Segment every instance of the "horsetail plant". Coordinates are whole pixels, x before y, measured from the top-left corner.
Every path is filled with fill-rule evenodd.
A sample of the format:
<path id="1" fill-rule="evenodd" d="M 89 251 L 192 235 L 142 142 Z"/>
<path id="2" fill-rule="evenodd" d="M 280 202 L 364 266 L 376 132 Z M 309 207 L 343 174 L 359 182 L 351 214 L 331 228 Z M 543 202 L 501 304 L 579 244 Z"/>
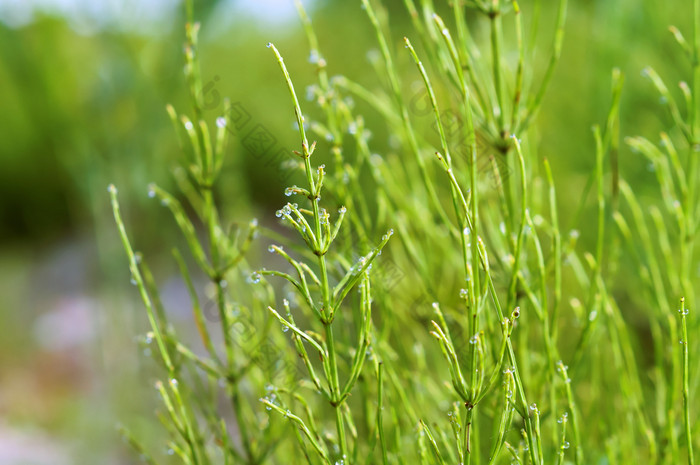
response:
<path id="1" fill-rule="evenodd" d="M 228 291 L 246 292 L 249 286 L 238 287 L 232 274 L 242 263 L 258 229 L 257 220 L 250 221 L 246 232 L 239 227 L 227 232 L 214 199 L 215 184 L 221 172 L 228 139 L 229 113 L 228 101 L 224 106 L 224 114 L 216 119 L 214 133 L 203 118 L 197 42 L 199 24 L 192 21 L 193 3 L 187 1 L 188 21 L 186 29 L 185 72 L 195 116 L 193 120 L 177 113 L 169 104 L 167 110 L 175 126 L 183 149 L 191 158 L 181 182 L 185 198 L 194 209 L 207 232 L 206 243 L 197 236 L 195 224 L 177 198 L 156 185 L 149 186 L 149 196 L 157 198 L 169 209 L 184 238 L 199 272 L 208 278 L 213 289 L 212 305 L 218 313 L 223 350 L 215 346 L 210 321 L 205 314 L 193 273 L 180 252 L 175 248 L 173 253 L 190 296 L 194 323 L 206 355 L 202 355 L 185 343 L 185 337 L 177 335 L 173 326 L 168 322 L 153 278 L 145 263 L 132 247 L 121 215 L 115 186 L 110 187 L 114 215 L 128 259 L 133 283 L 137 286 L 146 309 L 151 329 L 146 341 L 155 340 L 168 381 L 155 383 L 166 410 L 163 420 L 170 434 L 169 452 L 189 464 L 234 463 L 260 464 L 275 451 L 274 444 L 266 442 L 275 430 L 272 424 L 260 429 L 262 413 L 249 410 L 245 384 L 257 384 L 261 390 L 270 372 L 256 364 L 261 346 L 267 343 L 270 318 L 260 318 L 262 306 L 269 296 L 266 291 L 246 295 L 251 302 L 234 308 Z M 229 398 L 232 417 L 240 439 L 239 444 L 232 440 L 226 422 L 216 407 L 219 389 Z M 144 455 L 144 448 L 129 434 L 129 441 Z M 158 463 L 146 455 L 151 463 Z"/>
<path id="2" fill-rule="evenodd" d="M 270 306 L 269 311 L 287 328 L 292 331 L 298 353 L 303 360 L 313 384 L 334 409 L 336 420 L 338 455 L 334 463 L 326 445 L 321 443 L 317 433 L 312 432 L 300 417 L 273 405 L 268 398 L 260 400 L 268 406 L 282 413 L 300 426 L 306 438 L 324 463 L 349 464 L 357 460 L 357 445 L 351 451 L 346 432 L 346 423 L 350 422 L 351 413 L 347 409 L 346 401 L 359 377 L 370 348 L 372 330 L 370 280 L 370 269 L 373 263 L 393 234 L 393 230 L 389 230 L 378 245 L 356 262 L 336 284 L 332 286 L 326 257 L 339 231 L 347 209 L 341 206 L 336 223 L 332 226 L 330 214 L 320 204 L 325 172 L 323 166 L 319 166 L 314 176 L 310 160 L 317 144 L 309 144 L 306 135 L 304 117 L 291 79 L 280 53 L 273 44 L 268 43 L 278 62 L 288 88 L 293 104 L 301 142 L 302 152 L 294 152 L 303 160 L 308 188 L 293 186 L 287 192 L 305 197 L 311 205 L 311 210 L 289 203 L 276 213 L 278 217 L 282 217 L 297 230 L 309 249 L 317 258 L 317 275 L 309 265 L 294 259 L 279 246 L 272 245 L 269 250 L 280 255 L 297 271 L 298 279 L 284 272 L 262 269 L 259 274 L 281 277 L 293 285 L 318 322 L 323 326 L 324 336 L 322 340 L 313 332 L 301 330 L 295 323 L 288 302 L 284 302 L 287 313 L 287 319 Z M 361 293 L 359 306 L 361 315 L 357 343 L 346 380 L 341 384 L 334 323 L 342 310 L 350 291 L 359 285 Z M 320 358 L 325 379 L 325 385 L 316 373 L 305 344 L 311 345 Z M 317 290 L 321 296 L 314 296 Z M 313 422 L 311 415 L 307 421 Z"/>
<path id="3" fill-rule="evenodd" d="M 645 294 L 655 305 L 656 311 L 650 319 L 654 343 L 655 383 L 660 386 L 670 379 L 670 389 L 656 389 L 657 403 L 665 407 L 656 420 L 661 427 L 659 432 L 670 447 L 664 450 L 661 458 L 672 463 L 681 463 L 680 441 L 674 423 L 682 417 L 688 464 L 694 463 L 692 434 L 689 419 L 688 358 L 687 317 L 686 301 L 696 302 L 697 292 L 693 282 L 697 272 L 691 269 L 691 264 L 696 263 L 695 240 L 698 230 L 697 188 L 698 178 L 698 148 L 700 144 L 700 122 L 698 118 L 698 96 L 700 92 L 700 2 L 693 1 L 693 38 L 689 44 L 678 28 L 671 26 L 670 31 L 691 64 L 690 85 L 682 80 L 678 85 L 684 100 L 679 105 L 659 73 L 649 66 L 641 74 L 648 77 L 659 96 L 673 126 L 668 132 L 661 132 L 658 145 L 641 135 L 624 139 L 632 151 L 645 157 L 656 175 L 661 201 L 661 206 L 648 206 L 653 230 L 649 225 L 641 203 L 628 183 L 620 180 L 620 191 L 629 211 L 627 215 L 622 212 L 614 212 L 614 219 L 620 233 L 629 245 L 631 240 L 642 245 L 639 249 L 631 251 L 636 263 L 642 270 L 642 281 Z M 672 312 L 676 298 L 681 300 L 680 330 Z M 668 368 L 669 357 L 672 361 Z"/>
<path id="4" fill-rule="evenodd" d="M 296 153 L 304 184 L 286 187 L 284 194 L 299 200 L 282 206 L 274 215 L 299 237 L 297 241 L 252 222 L 237 240 L 227 231 L 215 194 L 229 133 L 229 105 L 213 128 L 204 120 L 193 3 L 188 1 L 186 73 L 194 115 L 190 119 L 167 107 L 190 162 L 176 174 L 182 193 L 176 196 L 155 185 L 149 191 L 171 211 L 192 256 L 174 255 L 192 300 L 193 319 L 203 347 L 193 349 L 169 322 L 150 269 L 130 245 L 113 188 L 112 204 L 133 277 L 143 301 L 166 379 L 156 385 L 163 401 L 170 450 L 185 463 L 353 465 L 418 463 L 422 465 L 472 464 L 623 463 L 644 458 L 650 463 L 680 464 L 683 447 L 693 465 L 692 401 L 700 378 L 690 371 L 696 325 L 684 305 L 695 300 L 692 269 L 698 258 L 693 244 L 698 228 L 697 187 L 700 74 L 700 2 L 695 1 L 695 27 L 692 45 L 674 27 L 671 32 L 691 59 L 694 83 L 679 85 L 686 105 L 677 103 L 658 72 L 645 71 L 666 104 L 673 127 L 662 133 L 659 145 L 639 136 L 625 139 L 629 147 L 648 159 L 658 180 L 661 205 L 649 205 L 623 176 L 618 162 L 623 73 L 613 70 L 611 103 L 604 123 L 593 128 L 590 176 L 568 231 L 560 217 L 562 205 L 572 205 L 558 193 L 555 160 L 544 158 L 535 122 L 561 53 L 568 0 L 555 2 L 552 42 L 540 75 L 536 73 L 542 1 L 482 0 L 447 2 L 448 9 L 430 0 L 403 0 L 414 29 L 394 51 L 388 12 L 379 0 L 360 0 L 377 50 L 369 58 L 386 88 L 371 89 L 344 76 L 329 77 L 329 58 L 301 1 L 295 0 L 316 77 L 305 93 L 317 110 L 302 107 L 280 51 L 268 43 L 289 91 L 301 147 Z M 648 324 L 653 367 L 650 371 L 639 354 L 642 346 L 617 281 L 624 273 L 639 281 L 639 293 L 628 299 L 649 313 Z M 267 249 L 288 268 L 249 266 L 244 256 L 259 229 L 274 242 Z M 199 277 L 188 270 L 191 259 L 210 285 L 222 333 L 214 334 L 199 297 Z M 287 346 L 269 358 L 302 371 L 280 376 L 255 364 L 265 343 Z M 386 126 L 388 145 L 371 138 L 363 111 L 374 113 Z M 377 259 L 383 251 L 400 276 L 390 287 Z M 421 79 L 418 94 L 405 94 L 409 78 Z M 222 389 L 231 404 L 224 412 L 215 397 Z M 585 229 L 581 219 L 588 208 L 595 219 Z M 680 322 L 670 309 L 681 295 Z M 126 438 L 141 453 L 146 449 L 128 432 Z M 396 228 L 398 244 L 384 250 L 393 232 Z M 426 105 L 422 114 L 415 107 L 416 98 Z M 631 260 L 617 252 L 626 245 Z M 328 166 L 314 162 L 328 154 Z M 278 288 L 293 290 L 279 299 Z M 239 327 L 255 336 L 243 339 Z M 249 273 L 247 284 L 237 277 Z"/>

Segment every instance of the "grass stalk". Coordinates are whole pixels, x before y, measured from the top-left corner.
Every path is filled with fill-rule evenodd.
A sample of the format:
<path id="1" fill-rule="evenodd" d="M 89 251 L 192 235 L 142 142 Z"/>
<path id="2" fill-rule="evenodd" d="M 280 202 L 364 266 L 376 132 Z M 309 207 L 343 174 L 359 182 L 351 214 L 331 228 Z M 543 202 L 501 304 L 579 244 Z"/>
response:
<path id="1" fill-rule="evenodd" d="M 681 338 L 680 342 L 682 346 L 682 379 L 683 385 L 682 389 L 683 401 L 683 416 L 685 435 L 687 450 L 687 463 L 690 465 L 694 464 L 692 432 L 692 425 L 690 419 L 690 401 L 689 378 L 689 349 L 688 351 L 689 341 L 687 327 L 687 319 L 688 311 L 685 306 L 685 298 L 681 298 L 679 311 L 681 322 Z"/>

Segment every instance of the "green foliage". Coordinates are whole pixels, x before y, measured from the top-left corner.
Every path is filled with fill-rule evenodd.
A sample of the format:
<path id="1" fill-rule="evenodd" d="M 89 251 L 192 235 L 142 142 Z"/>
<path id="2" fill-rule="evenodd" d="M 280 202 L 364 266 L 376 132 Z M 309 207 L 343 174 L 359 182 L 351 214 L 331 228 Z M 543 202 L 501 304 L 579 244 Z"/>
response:
<path id="1" fill-rule="evenodd" d="M 671 127 L 661 135 L 660 147 L 642 137 L 626 138 L 629 148 L 651 161 L 659 186 L 660 206 L 639 197 L 619 168 L 623 73 L 614 69 L 606 121 L 592 130 L 592 170 L 569 228 L 561 223 L 557 173 L 540 153 L 541 141 L 535 123 L 562 52 L 568 1 L 558 1 L 546 66 L 538 67 L 545 18 L 541 1 L 453 1 L 443 20 L 430 0 L 403 1 L 414 27 L 402 48 L 394 50 L 388 14 L 379 1 L 361 0 L 379 50 L 375 68 L 386 89 L 370 89 L 346 76 L 329 78 L 322 43 L 300 1 L 296 1 L 316 69 L 317 81 L 308 91 L 317 108 L 303 112 L 281 51 L 269 43 L 290 94 L 301 146 L 291 162 L 306 184 L 287 188 L 302 204 L 286 203 L 275 216 L 302 241 L 251 221 L 247 232 L 230 231 L 215 195 L 232 123 L 228 103 L 212 131 L 204 115 L 193 2 L 188 2 L 186 73 L 194 115 L 190 119 L 167 107 L 188 158 L 179 196 L 153 186 L 150 192 L 169 208 L 190 250 L 195 268 L 211 282 L 221 337 L 214 340 L 189 265 L 178 251 L 174 254 L 192 299 L 193 318 L 203 350 L 197 351 L 169 324 L 149 272 L 131 246 L 119 210 L 116 189 L 111 186 L 113 210 L 129 260 L 131 274 L 143 300 L 167 383 L 159 383 L 170 450 L 185 463 L 435 464 L 520 463 L 670 463 L 693 462 L 692 402 L 700 379 L 691 369 L 698 345 L 689 335 L 698 327 L 685 302 L 695 302 L 697 199 L 700 69 L 700 5 L 695 1 L 696 23 L 690 45 L 674 27 L 673 34 L 692 62 L 692 85 L 680 83 L 684 104 L 679 106 L 658 72 L 646 71 L 669 113 Z M 267 249 L 281 260 L 274 270 L 251 265 L 245 257 L 258 233 L 275 242 Z M 393 137 L 385 153 L 374 154 L 364 111 L 387 128 Z M 404 80 L 421 78 L 420 99 L 428 110 L 422 119 Z M 581 218 L 594 186 L 596 221 L 587 224 Z M 654 340 L 649 345 L 638 328 L 641 314 Z M 330 157 L 329 168 L 315 163 L 320 151 Z M 128 440 L 143 455 L 138 439 L 128 434 Z M 672 309 L 680 301 L 680 321 Z M 417 72 L 400 64 L 413 61 Z M 272 370 L 280 362 L 290 370 Z M 280 350 L 261 351 L 271 343 Z M 220 393 L 230 401 L 222 408 Z"/>

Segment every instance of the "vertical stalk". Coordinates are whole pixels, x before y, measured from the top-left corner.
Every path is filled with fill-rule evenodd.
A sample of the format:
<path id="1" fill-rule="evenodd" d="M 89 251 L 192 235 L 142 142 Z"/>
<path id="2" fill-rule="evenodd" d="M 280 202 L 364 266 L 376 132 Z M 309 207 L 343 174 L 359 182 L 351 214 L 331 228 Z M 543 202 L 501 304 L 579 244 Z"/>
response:
<path id="1" fill-rule="evenodd" d="M 679 311 L 681 316 L 681 338 L 683 360 L 682 369 L 683 394 L 684 424 L 688 455 L 688 465 L 694 465 L 693 448 L 691 431 L 690 414 L 689 383 L 689 354 L 688 347 L 689 343 L 686 323 L 688 311 L 685 307 L 685 299 L 683 296 L 680 300 L 681 307 Z"/>
<path id="2" fill-rule="evenodd" d="M 312 205 L 313 225 L 318 242 L 318 247 L 314 252 L 318 257 L 322 297 L 322 306 L 319 310 L 319 315 L 324 326 L 328 356 L 330 401 L 335 410 L 336 418 L 336 425 L 341 456 L 345 462 L 348 458 L 348 453 L 342 409 L 343 402 L 340 389 L 338 372 L 336 351 L 332 324 L 334 317 L 328 273 L 323 246 L 321 220 L 319 205 L 321 183 L 314 180 L 310 161 L 314 146 L 309 146 L 304 127 L 304 117 L 291 79 L 282 57 L 277 49 L 272 43 L 268 43 L 268 47 L 272 49 L 276 57 L 288 87 L 293 103 L 302 146 L 301 156 L 304 160 L 305 172 L 309 189 L 309 199 Z"/>
<path id="3" fill-rule="evenodd" d="M 246 453 L 247 463 L 251 465 L 257 463 L 253 449 L 251 440 L 243 415 L 240 398 L 240 394 L 238 382 L 230 384 L 231 393 L 230 395 L 236 421 L 236 425 L 238 426 L 241 438 L 241 442 Z"/>
<path id="4" fill-rule="evenodd" d="M 492 68 L 495 90 L 498 107 L 497 122 L 498 120 L 499 138 L 505 139 L 505 114 L 501 62 L 502 20 L 499 5 L 499 0 L 493 0 L 491 9 L 489 13 L 491 28 L 491 34 Z"/>
<path id="5" fill-rule="evenodd" d="M 378 388 L 377 427 L 379 438 L 380 446 L 382 450 L 382 461 L 383 465 L 388 465 L 388 454 L 386 441 L 384 433 L 383 422 L 383 364 L 380 362 L 377 366 Z"/>
<path id="6" fill-rule="evenodd" d="M 700 95 L 697 94 L 700 90 L 700 0 L 693 0 L 693 7 L 694 18 L 693 25 L 693 48 L 692 63 L 693 77 L 692 108 L 689 110 L 690 128 L 693 139 L 693 144 L 698 144 L 698 114 L 700 102 Z"/>
<path id="7" fill-rule="evenodd" d="M 452 224 L 445 212 L 440 202 L 433 184 L 428 175 L 427 168 L 425 162 L 421 156 L 415 132 L 410 120 L 407 107 L 403 99 L 400 83 L 386 39 L 383 34 L 380 25 L 373 8 L 368 0 L 362 0 L 362 4 L 373 26 L 382 55 L 386 63 L 387 72 L 395 101 L 399 109 L 401 120 L 403 124 L 411 151 L 413 152 L 421 174 L 424 186 L 432 203 L 438 214 L 445 224 Z"/>
<path id="8" fill-rule="evenodd" d="M 466 407 L 466 411 L 465 426 L 463 429 L 464 432 L 463 437 L 463 449 L 465 452 L 465 465 L 470 465 L 472 456 L 471 443 L 470 439 L 471 437 L 471 429 L 473 421 L 473 406 L 469 405 Z"/>
<path id="9" fill-rule="evenodd" d="M 114 218 L 118 228 L 123 245 L 128 257 L 130 270 L 132 278 L 136 283 L 141 297 L 147 311 L 147 316 L 155 337 L 161 356 L 170 377 L 175 371 L 174 365 L 171 359 L 160 327 L 157 322 L 154 311 L 152 302 L 146 288 L 138 266 L 138 262 L 132 248 L 121 216 L 120 209 L 117 197 L 117 190 L 115 186 L 110 184 L 108 188 L 110 195 Z"/>

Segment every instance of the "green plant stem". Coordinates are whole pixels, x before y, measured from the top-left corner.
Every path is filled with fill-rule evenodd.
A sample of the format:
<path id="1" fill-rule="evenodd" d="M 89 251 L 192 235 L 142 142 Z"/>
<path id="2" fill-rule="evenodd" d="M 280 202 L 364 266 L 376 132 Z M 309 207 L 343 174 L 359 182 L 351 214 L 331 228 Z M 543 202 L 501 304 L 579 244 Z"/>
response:
<path id="1" fill-rule="evenodd" d="M 238 382 L 230 383 L 231 392 L 230 395 L 236 421 L 241 437 L 241 442 L 245 451 L 247 462 L 250 465 L 258 464 L 254 451 L 253 451 L 251 439 L 248 431 L 246 422 L 243 415 Z"/>
<path id="2" fill-rule="evenodd" d="M 556 22 L 556 29 L 552 47 L 552 55 L 539 88 L 529 103 L 524 118 L 520 121 L 520 125 L 512 131 L 517 134 L 523 129 L 528 127 L 532 119 L 538 111 L 545 93 L 553 75 L 555 67 L 559 60 L 563 43 L 564 37 L 568 0 L 560 0 L 559 5 Z"/>
<path id="3" fill-rule="evenodd" d="M 414 130 L 411 123 L 407 107 L 403 99 L 400 83 L 387 42 L 373 8 L 369 0 L 362 0 L 362 3 L 373 27 L 380 47 L 381 52 L 386 64 L 386 68 L 392 90 L 393 95 L 399 110 L 400 115 L 409 144 L 410 148 L 413 153 L 420 172 L 424 186 L 433 205 L 439 215 L 445 224 L 450 224 L 450 221 L 444 210 L 440 202 L 432 182 L 429 177 L 424 159 L 422 158 Z"/>
<path id="4" fill-rule="evenodd" d="M 688 465 L 694 465 L 692 434 L 692 426 L 690 420 L 690 405 L 689 382 L 689 349 L 688 351 L 689 342 L 687 328 L 687 311 L 685 307 L 685 298 L 680 298 L 681 332 L 681 338 L 683 362 L 682 368 L 683 390 L 683 407 L 684 425 L 688 455 Z"/>
<path id="5" fill-rule="evenodd" d="M 699 163 L 700 151 L 696 151 L 697 145 L 692 145 L 689 150 L 687 174 L 688 178 L 687 183 L 688 188 L 687 193 L 687 198 L 684 203 L 685 229 L 685 237 L 681 237 L 681 268 L 680 273 L 683 291 L 684 295 L 695 298 L 695 294 L 693 284 L 691 278 L 691 272 L 690 268 L 693 261 L 694 252 L 695 238 L 697 232 L 696 215 L 696 193 Z M 699 144 L 699 141 L 693 141 L 692 144 Z M 700 87 L 695 90 L 700 91 Z"/>
<path id="6" fill-rule="evenodd" d="M 174 373 L 174 367 L 165 343 L 161 328 L 157 323 L 152 303 L 147 291 L 139 269 L 137 260 L 132 248 L 121 216 L 120 209 L 117 197 L 117 190 L 114 185 L 110 185 L 108 189 L 111 196 L 111 201 L 114 218 L 118 228 L 121 239 L 129 261 L 129 266 L 132 278 L 136 283 L 141 297 L 146 309 L 149 322 L 154 333 L 159 350 L 169 374 Z"/>
<path id="7" fill-rule="evenodd" d="M 465 425 L 463 429 L 464 433 L 463 438 L 463 449 L 465 452 L 465 465 L 470 465 L 472 456 L 471 443 L 471 433 L 473 421 L 473 413 L 474 407 L 468 405 L 466 408 Z"/>
<path id="8" fill-rule="evenodd" d="M 559 364 L 559 369 L 564 383 L 568 405 L 571 416 L 573 436 L 574 436 L 575 454 L 575 461 L 576 465 L 580 465 L 584 463 L 583 447 L 581 443 L 581 438 L 579 426 L 579 414 L 575 402 L 567 367 L 561 362 Z"/>
<path id="9" fill-rule="evenodd" d="M 499 137 L 504 140 L 506 136 L 505 119 L 504 95 L 501 60 L 502 60 L 501 44 L 502 38 L 502 17 L 499 5 L 499 0 L 493 0 L 490 14 L 492 63 L 492 68 L 498 111 L 497 119 L 498 123 Z"/>
<path id="10" fill-rule="evenodd" d="M 325 330 L 330 369 L 330 389 L 332 401 L 336 416 L 336 426 L 341 455 L 342 460 L 347 460 L 347 444 L 345 434 L 345 430 L 341 407 L 343 403 L 339 400 L 340 392 L 334 337 L 332 325 L 329 323 L 324 326 Z"/>
<path id="11" fill-rule="evenodd" d="M 383 392 L 384 388 L 383 377 L 383 363 L 380 362 L 377 366 L 378 389 L 377 398 L 377 427 L 379 438 L 380 446 L 382 450 L 382 461 L 383 465 L 388 465 L 388 453 L 383 424 Z"/>
<path id="12" fill-rule="evenodd" d="M 700 102 L 700 95 L 698 95 L 700 91 L 700 0 L 693 0 L 693 45 L 692 64 L 693 80 L 692 103 L 692 107 L 689 111 L 689 121 L 694 144 L 698 144 L 698 132 L 700 128 L 698 124 L 698 114 Z"/>
<path id="13" fill-rule="evenodd" d="M 335 410 L 336 418 L 336 425 L 341 456 L 347 465 L 349 460 L 342 409 L 343 402 L 340 388 L 335 343 L 332 325 L 334 314 L 325 256 L 325 250 L 322 250 L 322 238 L 321 217 L 318 204 L 320 197 L 320 181 L 318 185 L 314 180 L 310 160 L 313 150 L 309 145 L 304 128 L 304 119 L 294 87 L 282 57 L 276 47 L 271 43 L 267 45 L 272 48 L 285 79 L 293 102 L 302 146 L 301 156 L 304 160 L 305 171 L 310 194 L 309 198 L 312 204 L 313 224 L 318 243 L 318 247 L 314 252 L 318 257 L 320 272 L 321 289 L 323 302 L 321 307 L 318 311 L 324 325 L 328 358 L 329 374 L 329 386 L 331 403 Z"/>

